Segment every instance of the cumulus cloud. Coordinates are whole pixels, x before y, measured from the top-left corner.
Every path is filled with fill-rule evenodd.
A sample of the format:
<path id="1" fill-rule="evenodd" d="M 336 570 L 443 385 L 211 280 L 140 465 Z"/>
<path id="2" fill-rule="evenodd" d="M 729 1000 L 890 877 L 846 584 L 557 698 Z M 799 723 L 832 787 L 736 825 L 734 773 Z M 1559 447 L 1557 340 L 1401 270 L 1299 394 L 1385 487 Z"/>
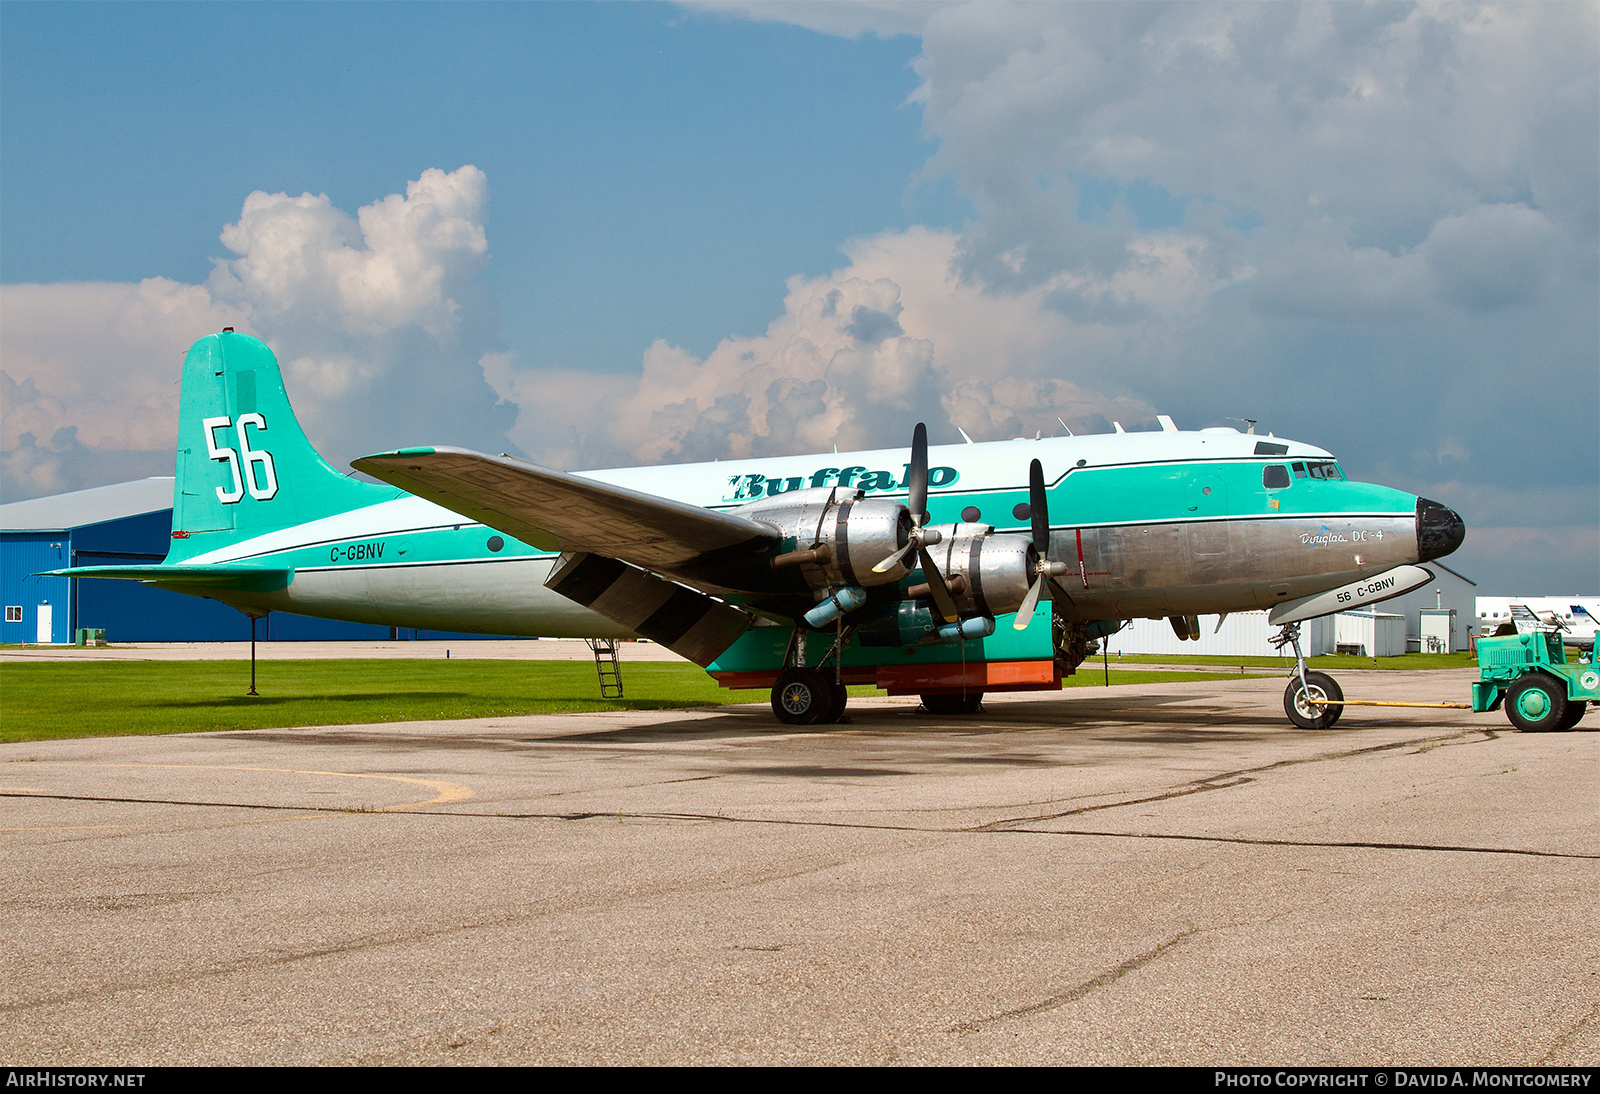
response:
<path id="1" fill-rule="evenodd" d="M 136 284 L 82 283 L 55 285 L 9 285 L 0 290 L 0 489 L 8 501 L 153 474 L 171 474 L 178 408 L 178 378 L 184 353 L 192 340 L 230 324 L 245 329 L 244 313 L 213 300 L 203 288 L 154 277 Z"/>
<path id="2" fill-rule="evenodd" d="M 1458 308 L 1492 308 L 1534 299 L 1545 284 L 1528 269 L 1593 263 L 1596 11 L 1588 5 L 1439 6 L 982 4 L 945 7 L 928 16 L 919 68 L 926 129 L 941 141 L 928 173 L 951 175 L 978 211 L 964 235 L 964 267 L 996 284 L 1037 282 L 1065 270 L 1101 269 L 1128 261 L 1130 223 L 1085 224 L 1078 215 L 1078 185 L 1087 180 L 1152 184 L 1188 202 L 1191 222 L 1208 205 L 1227 213 L 1208 232 L 1230 240 L 1214 252 L 1257 268 L 1264 279 L 1303 270 L 1306 247 L 1342 246 L 1322 270 L 1336 296 L 1366 277 L 1381 256 L 1400 266 L 1438 231 L 1448 235 L 1457 221 L 1490 219 L 1518 254 L 1514 267 L 1484 265 L 1470 289 L 1446 278 L 1444 297 Z M 1541 232 L 1505 213 L 1514 209 L 1564 230 Z M 1299 296 L 1267 289 L 1277 308 Z M 1384 279 L 1405 282 L 1409 272 L 1401 268 Z"/>
<path id="3" fill-rule="evenodd" d="M 850 263 L 822 278 L 791 278 L 783 312 L 760 336 L 727 338 L 704 360 L 659 341 L 646 352 L 638 378 L 613 378 L 600 388 L 589 374 L 548 370 L 517 371 L 509 357 L 495 358 L 485 369 L 501 394 L 521 408 L 512 438 L 534 457 L 561 467 L 759 456 L 845 448 L 893 447 L 908 442 L 915 422 L 929 422 L 937 440 L 956 441 L 956 426 L 983 440 L 1061 431 L 1058 416 L 1075 428 L 1108 429 L 1112 418 L 1135 424 L 1154 420 L 1152 406 L 1123 392 L 1105 393 L 1072 380 L 1080 372 L 1106 380 L 1125 336 L 1091 322 L 1076 322 L 1048 306 L 1054 284 L 1027 293 L 995 294 L 954 275 L 958 238 L 952 233 L 917 229 L 856 242 L 846 249 Z M 1106 281 L 1098 290 L 1160 310 L 1185 306 L 1184 297 L 1147 296 L 1138 277 Z"/>
<path id="4" fill-rule="evenodd" d="M 367 452 L 426 440 L 471 444 L 502 436 L 514 417 L 485 383 L 480 358 L 499 349 L 495 305 L 476 278 L 489 258 L 483 226 L 489 191 L 484 173 L 469 165 L 452 172 L 429 168 L 406 188 L 347 215 L 324 195 L 251 193 L 238 220 L 222 229 L 221 241 L 234 257 L 219 260 L 203 286 L 157 278 L 134 284 L 7 285 L 0 289 L 0 356 L 4 360 L 3 485 L 8 500 L 150 474 L 171 472 L 182 357 L 193 340 L 229 325 L 265 339 L 278 355 L 291 397 L 310 437 L 336 464 Z"/>
<path id="5" fill-rule="evenodd" d="M 848 273 L 895 283 L 906 335 L 928 341 L 951 421 L 1031 424 L 1007 408 L 1074 401 L 1053 384 L 1073 384 L 1095 410 L 1118 397 L 1159 404 L 1186 424 L 1213 424 L 1238 415 L 1337 450 L 1358 474 L 1459 502 L 1470 527 L 1522 527 L 1506 492 L 1537 478 L 1581 499 L 1550 519 L 1579 521 L 1585 586 L 1595 574 L 1595 412 L 1600 403 L 1600 327 L 1594 305 L 1600 274 L 1600 63 L 1600 10 L 1589 4 L 1053 4 L 984 2 L 892 7 L 900 31 L 922 36 L 915 101 L 936 149 L 915 185 L 949 179 L 973 209 L 943 255 L 910 259 L 915 229 L 852 244 Z M 843 36 L 886 32 L 879 6 L 715 5 Z M 979 368 L 963 329 L 996 340 Z M 1504 460 L 1506 445 L 1536 438 L 1561 440 L 1530 446 L 1519 461 Z"/>
<path id="6" fill-rule="evenodd" d="M 393 194 L 360 209 L 355 218 L 334 207 L 326 195 L 252 192 L 245 200 L 239 221 L 224 228 L 219 239 L 237 258 L 218 262 L 207 286 L 215 298 L 239 302 L 260 322 L 280 330 L 331 328 L 357 337 L 372 337 L 415 326 L 437 339 L 450 337 L 461 313 L 459 295 L 488 260 L 488 246 L 482 222 L 488 199 L 487 178 L 470 164 L 450 174 L 434 167 L 407 185 L 405 196 Z"/>

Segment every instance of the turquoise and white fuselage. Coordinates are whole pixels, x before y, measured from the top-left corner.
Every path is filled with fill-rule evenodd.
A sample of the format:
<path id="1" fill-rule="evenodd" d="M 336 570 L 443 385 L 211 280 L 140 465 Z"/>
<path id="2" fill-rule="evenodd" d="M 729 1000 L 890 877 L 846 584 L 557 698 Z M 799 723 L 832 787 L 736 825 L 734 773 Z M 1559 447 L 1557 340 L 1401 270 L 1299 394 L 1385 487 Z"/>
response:
<path id="1" fill-rule="evenodd" d="M 1035 457 L 1045 465 L 1053 521 L 1051 557 L 1070 565 L 1061 583 L 1074 595 L 1073 613 L 1085 619 L 1202 614 L 1263 608 L 1416 560 L 1416 497 L 1392 489 L 1336 479 L 1294 478 L 1284 490 L 1263 488 L 1264 467 L 1334 460 L 1324 449 L 1273 438 L 1288 451 L 1270 458 L 1253 455 L 1259 437 L 1226 431 L 1119 434 L 932 447 L 929 466 L 954 471 L 948 486 L 929 488 L 932 524 L 959 522 L 966 508 L 999 531 L 1028 531 L 1012 510 L 1027 500 L 1026 466 Z M 234 542 L 184 559 L 188 565 L 250 564 L 289 568 L 294 580 L 280 591 L 233 594 L 226 599 L 245 607 L 403 626 L 549 636 L 616 635 L 617 626 L 543 587 L 557 552 L 539 551 L 422 499 L 377 486 L 395 497 L 353 510 Z M 595 471 L 583 476 L 704 507 L 733 510 L 750 499 L 731 498 L 742 480 L 836 484 L 840 469 L 859 467 L 896 474 L 896 487 L 868 495 L 902 499 L 903 449 Z"/>
<path id="2" fill-rule="evenodd" d="M 1041 461 L 1048 498 L 1051 560 L 1064 565 L 1054 610 L 1076 621 L 1195 615 L 1270 608 L 1433 556 L 1423 541 L 1441 536 L 1432 512 L 1447 514 L 1444 554 L 1460 541 L 1459 517 L 1403 491 L 1345 480 L 1329 452 L 1309 445 L 1222 428 L 1191 432 L 1173 430 L 940 446 L 928 449 L 931 525 L 986 525 L 1001 533 L 1028 534 L 1029 461 Z M 257 340 L 226 331 L 197 342 L 185 363 L 172 551 L 160 567 L 79 568 L 74 575 L 130 578 L 221 600 L 253 613 L 279 611 L 396 626 L 535 636 L 622 636 L 629 631 L 544 586 L 560 551 L 534 546 L 397 488 L 342 476 L 316 454 L 293 416 L 273 354 Z M 870 499 L 905 499 L 909 469 L 904 448 L 596 471 L 578 477 L 722 513 L 756 512 L 785 494 L 841 487 Z M 712 579 L 700 586 L 722 596 Z"/>

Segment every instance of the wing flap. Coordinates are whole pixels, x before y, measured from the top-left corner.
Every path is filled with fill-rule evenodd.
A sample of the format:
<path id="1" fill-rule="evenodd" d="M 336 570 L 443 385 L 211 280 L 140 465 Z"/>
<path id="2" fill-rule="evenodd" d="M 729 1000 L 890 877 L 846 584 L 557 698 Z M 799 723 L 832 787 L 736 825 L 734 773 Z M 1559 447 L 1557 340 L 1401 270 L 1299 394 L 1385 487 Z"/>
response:
<path id="1" fill-rule="evenodd" d="M 352 467 L 544 550 L 589 553 L 620 559 L 638 566 L 669 572 L 682 569 L 710 554 L 741 546 L 777 542 L 778 534 L 772 527 L 740 517 L 546 468 L 507 456 L 494 457 L 462 449 L 440 447 L 408 449 L 362 457 Z"/>

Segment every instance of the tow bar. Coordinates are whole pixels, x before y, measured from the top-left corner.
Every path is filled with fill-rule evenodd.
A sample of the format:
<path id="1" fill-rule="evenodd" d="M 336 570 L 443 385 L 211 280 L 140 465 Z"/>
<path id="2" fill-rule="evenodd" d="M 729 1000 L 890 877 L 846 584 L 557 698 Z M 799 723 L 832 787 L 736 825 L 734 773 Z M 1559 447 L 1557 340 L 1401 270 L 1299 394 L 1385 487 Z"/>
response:
<path id="1" fill-rule="evenodd" d="M 1272 643 L 1277 647 L 1292 646 L 1297 662 L 1284 696 L 1284 709 L 1291 722 L 1301 729 L 1330 729 L 1339 719 L 1345 707 L 1354 706 L 1447 709 L 1473 709 L 1471 704 L 1455 702 L 1428 703 L 1367 700 L 1346 700 L 1338 683 L 1326 673 L 1308 671 L 1300 644 L 1299 623 L 1284 624 Z"/>

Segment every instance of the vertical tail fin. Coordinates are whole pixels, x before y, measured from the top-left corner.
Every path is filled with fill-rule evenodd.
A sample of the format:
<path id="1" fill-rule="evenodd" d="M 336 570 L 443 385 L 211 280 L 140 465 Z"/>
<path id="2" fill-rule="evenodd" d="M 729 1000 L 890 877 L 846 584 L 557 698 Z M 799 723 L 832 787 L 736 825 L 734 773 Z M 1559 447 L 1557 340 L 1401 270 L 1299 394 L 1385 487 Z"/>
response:
<path id="1" fill-rule="evenodd" d="M 395 488 L 363 482 L 342 475 L 313 448 L 298 422 L 285 393 L 278 363 L 269 347 L 252 337 L 227 330 L 198 340 L 187 354 L 183 371 L 174 491 L 173 542 L 167 561 L 175 562 L 221 547 L 231 540 L 250 537 L 395 498 Z"/>

